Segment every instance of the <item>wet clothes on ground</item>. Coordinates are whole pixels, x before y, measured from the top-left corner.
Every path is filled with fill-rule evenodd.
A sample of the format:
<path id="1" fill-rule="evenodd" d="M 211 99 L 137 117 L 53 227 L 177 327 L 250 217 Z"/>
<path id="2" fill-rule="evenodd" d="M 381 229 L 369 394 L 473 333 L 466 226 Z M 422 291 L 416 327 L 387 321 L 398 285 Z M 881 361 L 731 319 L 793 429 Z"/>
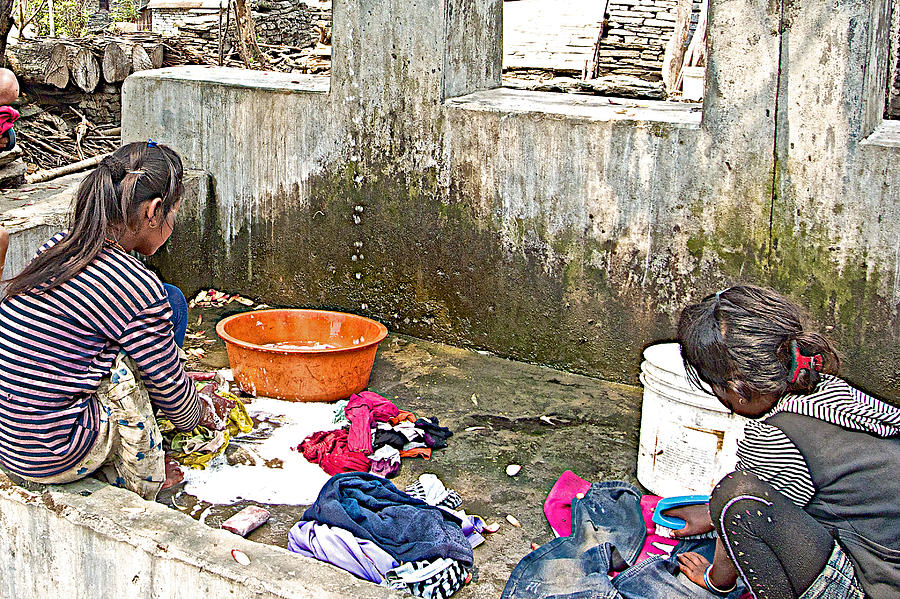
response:
<path id="1" fill-rule="evenodd" d="M 351 397 L 347 402 L 337 402 L 334 420 L 336 424 L 349 423 L 340 429 L 313 433 L 296 448 L 308 461 L 319 464 L 326 473 L 333 475 L 344 472 L 368 472 L 384 477 L 392 477 L 400 471 L 402 457 L 430 459 L 433 450 L 446 447 L 447 441 L 453 434 L 449 428 L 440 426 L 437 418 L 419 418 L 411 412 L 400 410 L 389 400 L 371 391 L 365 391 Z"/>
<path id="2" fill-rule="evenodd" d="M 427 497 L 426 501 L 401 492 L 388 481 L 372 474 L 346 473 L 331 477 L 314 504 L 289 533 L 288 549 L 336 565 L 364 579 L 430 599 L 443 599 L 451 596 L 470 578 L 469 571 L 473 563 L 472 548 L 483 542 L 484 523 L 481 518 L 445 507 L 436 507 L 438 503 L 459 505 L 457 492 L 446 488 L 434 474 L 424 475 L 415 483 L 415 492 Z"/>

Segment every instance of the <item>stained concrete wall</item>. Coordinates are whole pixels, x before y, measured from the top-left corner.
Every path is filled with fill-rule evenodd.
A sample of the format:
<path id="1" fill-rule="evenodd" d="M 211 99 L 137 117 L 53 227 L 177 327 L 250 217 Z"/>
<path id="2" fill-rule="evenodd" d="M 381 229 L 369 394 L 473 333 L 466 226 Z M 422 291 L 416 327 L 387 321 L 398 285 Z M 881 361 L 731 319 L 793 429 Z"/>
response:
<path id="1" fill-rule="evenodd" d="M 156 138 L 179 148 L 189 165 L 212 173 L 214 193 L 188 203 L 173 241 L 155 262 L 164 275 L 191 291 L 210 284 L 275 302 L 343 309 L 376 317 L 398 331 L 634 383 L 644 344 L 670 335 L 682 305 L 738 281 L 773 285 L 797 299 L 832 333 L 847 358 L 847 375 L 862 387 L 898 399 L 900 372 L 891 358 L 900 342 L 900 230 L 896 133 L 882 120 L 888 67 L 889 1 L 830 0 L 814 6 L 791 1 L 712 0 L 709 18 L 709 66 L 702 114 L 685 105 L 617 103 L 568 95 L 500 90 L 500 0 L 427 0 L 420 2 L 342 0 L 334 4 L 334 67 L 331 79 L 198 68 L 140 72 L 126 80 L 123 91 L 123 130 L 126 140 Z"/>
<path id="2" fill-rule="evenodd" d="M 322 599 L 356 597 L 363 599 L 398 599 L 404 595 L 353 577 L 332 565 L 302 557 L 277 547 L 252 542 L 223 530 L 213 529 L 171 508 L 141 499 L 136 494 L 88 479 L 60 487 L 35 485 L 35 491 L 19 487 L 0 472 L 0 572 L 0 595 L 5 599 L 42 599 L 54 597 L 112 599 L 117 598 L 182 599 L 203 597 L 241 599 Z M 250 558 L 249 566 L 238 564 L 231 554 L 236 548 Z"/>

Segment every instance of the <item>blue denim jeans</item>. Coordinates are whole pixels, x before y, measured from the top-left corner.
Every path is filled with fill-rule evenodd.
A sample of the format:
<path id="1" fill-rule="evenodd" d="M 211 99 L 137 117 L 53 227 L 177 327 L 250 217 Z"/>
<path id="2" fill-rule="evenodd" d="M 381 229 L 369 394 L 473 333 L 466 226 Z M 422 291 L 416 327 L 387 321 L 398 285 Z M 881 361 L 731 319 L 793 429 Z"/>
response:
<path id="1" fill-rule="evenodd" d="M 164 283 L 163 286 L 167 294 L 168 300 L 173 313 L 171 318 L 173 325 L 173 331 L 176 343 L 179 347 L 183 346 L 187 327 L 188 317 L 188 305 L 185 297 L 181 290 L 173 285 Z"/>
<path id="2" fill-rule="evenodd" d="M 643 546 L 646 530 L 640 507 L 641 493 L 630 482 L 595 482 L 581 500 L 575 499 L 572 505 L 572 534 L 568 537 L 560 537 L 542 546 L 522 559 L 513 571 L 503 592 L 502 599 L 704 599 L 715 596 L 680 577 L 675 554 L 694 550 L 712 560 L 715 540 L 685 540 L 678 544 L 672 557 L 655 556 L 633 566 Z M 607 575 L 612 567 L 630 566 L 612 579 Z M 738 588 L 728 597 L 738 597 L 743 589 Z"/>

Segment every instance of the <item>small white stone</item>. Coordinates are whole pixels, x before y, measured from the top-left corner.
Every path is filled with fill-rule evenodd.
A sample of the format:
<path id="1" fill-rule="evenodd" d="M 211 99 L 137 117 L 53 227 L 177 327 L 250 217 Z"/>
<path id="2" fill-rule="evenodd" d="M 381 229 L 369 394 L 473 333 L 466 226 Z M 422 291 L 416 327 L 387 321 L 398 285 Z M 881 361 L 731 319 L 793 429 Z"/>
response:
<path id="1" fill-rule="evenodd" d="M 521 466 L 516 464 L 511 464 L 506 467 L 506 474 L 511 477 L 517 475 L 521 469 Z"/>

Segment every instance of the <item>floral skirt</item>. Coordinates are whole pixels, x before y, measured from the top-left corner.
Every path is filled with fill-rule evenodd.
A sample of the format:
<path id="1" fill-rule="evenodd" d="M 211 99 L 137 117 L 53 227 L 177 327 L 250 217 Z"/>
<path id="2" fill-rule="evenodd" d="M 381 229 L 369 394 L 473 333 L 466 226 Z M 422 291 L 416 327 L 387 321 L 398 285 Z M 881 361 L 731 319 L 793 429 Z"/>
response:
<path id="1" fill-rule="evenodd" d="M 146 388 L 136 374 L 138 370 L 135 363 L 121 351 L 115 360 L 109 376 L 102 378 L 96 396 L 100 409 L 100 420 L 98 432 L 94 445 L 83 459 L 66 471 L 50 477 L 28 479 L 45 484 L 61 484 L 77 481 L 96 471 L 111 484 L 133 491 L 145 499 L 154 500 L 165 480 L 165 457 L 162 445 L 162 439 Z"/>

